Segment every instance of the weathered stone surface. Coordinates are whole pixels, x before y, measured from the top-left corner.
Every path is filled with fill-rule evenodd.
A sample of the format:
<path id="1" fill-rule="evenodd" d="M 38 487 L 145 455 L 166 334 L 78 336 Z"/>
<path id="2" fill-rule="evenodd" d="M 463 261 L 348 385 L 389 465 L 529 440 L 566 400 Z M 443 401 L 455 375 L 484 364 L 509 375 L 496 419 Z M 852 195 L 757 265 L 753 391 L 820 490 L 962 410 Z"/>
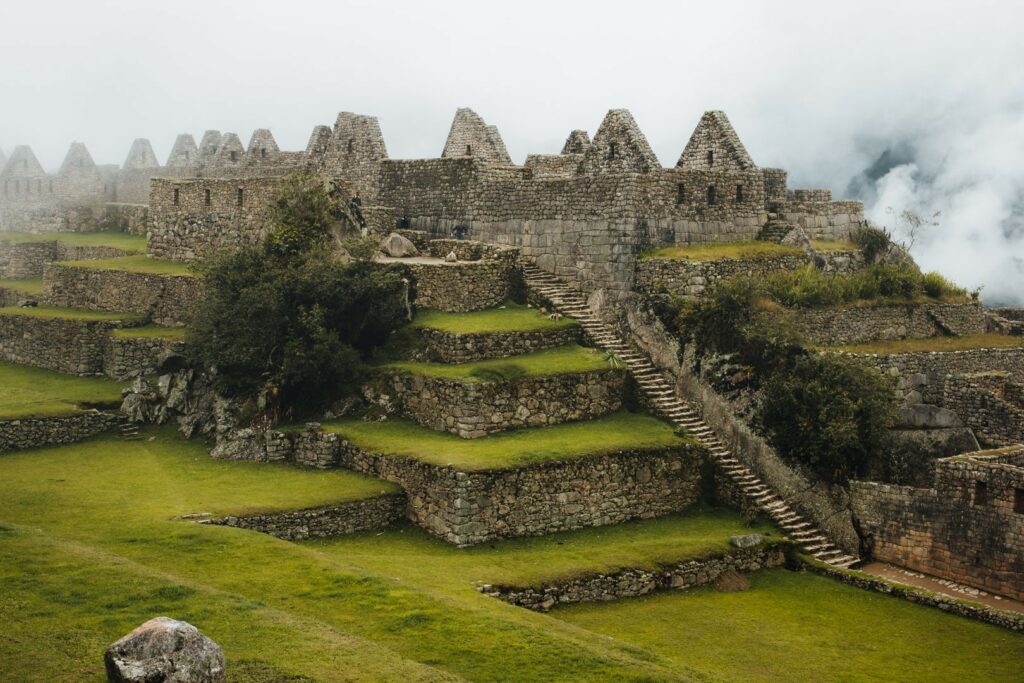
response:
<path id="1" fill-rule="evenodd" d="M 714 581 L 712 585 L 718 592 L 738 592 L 747 590 L 750 586 L 750 582 L 748 578 L 733 568 L 730 568 L 721 573 Z"/>
<path id="2" fill-rule="evenodd" d="M 895 424 L 899 427 L 913 429 L 938 429 L 960 427 L 964 424 L 952 410 L 933 405 L 917 403 L 915 404 L 904 404 L 899 409 Z"/>
<path id="3" fill-rule="evenodd" d="M 118 415 L 112 412 L 90 411 L 70 416 L 39 418 L 23 418 L 11 420 L 0 420 L 0 453 L 13 450 L 74 443 L 104 432 L 114 427 L 119 421 Z"/>
<path id="4" fill-rule="evenodd" d="M 581 335 L 581 327 L 572 326 L 559 329 L 553 329 L 529 332 L 506 332 L 461 334 L 430 328 L 420 328 L 419 332 L 426 344 L 425 356 L 428 360 L 447 363 L 460 363 L 519 355 L 547 349 L 555 348 L 579 342 Z"/>
<path id="5" fill-rule="evenodd" d="M 509 249 L 495 252 L 485 258 L 453 262 L 423 263 L 411 263 L 410 267 L 416 281 L 416 305 L 421 308 L 428 308 L 451 312 L 466 312 L 486 309 L 500 305 L 508 299 L 511 287 L 511 280 L 518 251 Z"/>
<path id="6" fill-rule="evenodd" d="M 909 338 L 922 338 L 954 334 L 959 336 L 983 333 L 986 325 L 980 304 L 942 304 L 924 303 L 917 304 L 871 306 L 865 307 L 848 306 L 822 309 L 808 309 L 799 311 L 798 321 L 809 341 L 819 344 L 843 344 L 877 340 L 889 340 Z"/>
<path id="7" fill-rule="evenodd" d="M 404 518 L 406 509 L 406 496 L 400 492 L 323 507 L 255 515 L 235 516 L 206 520 L 201 523 L 235 527 L 254 530 L 287 540 L 300 540 L 314 538 L 335 537 L 363 531 L 385 529 Z"/>
<path id="8" fill-rule="evenodd" d="M 189 623 L 165 617 L 158 617 L 148 621 L 107 648 L 104 659 L 108 680 L 112 683 L 224 683 L 226 679 L 224 654 L 221 647 L 205 636 Z"/>
<path id="9" fill-rule="evenodd" d="M 365 398 L 390 413 L 400 415 L 432 429 L 449 432 L 465 438 L 475 438 L 510 429 L 551 425 L 569 421 L 592 419 L 621 408 L 624 388 L 624 372 L 618 368 L 586 372 L 524 377 L 511 380 L 491 382 L 471 382 L 416 374 L 402 371 L 382 370 L 378 379 L 363 386 Z"/>
<path id="10" fill-rule="evenodd" d="M 419 252 L 415 246 L 409 239 L 398 233 L 392 232 L 380 243 L 380 250 L 387 255 L 395 258 L 418 256 Z"/>
<path id="11" fill-rule="evenodd" d="M 782 566 L 785 562 L 784 544 L 776 544 L 748 549 L 705 559 L 686 561 L 656 570 L 630 568 L 607 574 L 591 574 L 547 585 L 527 587 L 486 585 L 480 588 L 481 592 L 509 603 L 537 611 L 547 611 L 555 606 L 585 602 L 600 602 L 635 597 L 662 590 L 682 590 L 721 582 L 726 587 L 737 586 L 732 590 L 744 590 L 743 585 L 749 586 L 749 581 L 741 573 Z"/>
<path id="12" fill-rule="evenodd" d="M 871 546 L 873 556 L 879 559 L 1019 599 L 1024 598 L 1024 527 L 1024 517 L 1017 509 L 1024 486 L 1024 450 L 1023 446 L 1001 454 L 988 455 L 983 452 L 943 459 L 936 464 L 934 487 L 920 488 L 856 481 L 851 484 L 853 509 L 861 529 Z"/>
<path id="13" fill-rule="evenodd" d="M 730 542 L 733 546 L 740 549 L 754 547 L 762 543 L 763 541 L 763 536 L 759 534 L 750 534 L 748 535 L 744 535 L 731 537 Z"/>

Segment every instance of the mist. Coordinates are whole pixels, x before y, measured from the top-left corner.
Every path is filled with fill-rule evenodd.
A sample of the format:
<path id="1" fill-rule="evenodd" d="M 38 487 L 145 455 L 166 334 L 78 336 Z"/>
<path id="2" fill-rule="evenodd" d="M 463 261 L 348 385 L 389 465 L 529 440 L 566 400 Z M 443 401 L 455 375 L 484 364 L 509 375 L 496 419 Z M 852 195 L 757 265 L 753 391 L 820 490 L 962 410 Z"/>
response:
<path id="1" fill-rule="evenodd" d="M 7 3 L 0 31 L 0 149 L 29 143 L 47 169 L 57 169 L 71 141 L 85 142 L 97 163 L 122 163 L 134 138 L 146 136 L 164 161 L 178 132 L 235 131 L 246 141 L 254 128 L 270 127 L 282 149 L 302 149 L 314 124 L 332 124 L 339 110 L 378 115 L 392 158 L 437 157 L 456 107 L 470 106 L 500 130 L 516 163 L 530 153 L 557 152 L 571 128 L 595 129 L 608 108 L 629 108 L 664 165 L 673 166 L 703 110 L 725 109 L 757 164 L 788 169 L 791 187 L 827 187 L 838 197 L 862 199 L 869 217 L 907 239 L 891 218 L 906 208 L 939 221 L 917 238 L 911 251 L 926 270 L 939 270 L 965 288 L 981 287 L 985 302 L 1024 305 L 1024 85 L 1018 27 L 1024 23 L 1024 7 L 1012 3 L 870 2 L 844 4 L 805 2 L 516 2 L 201 2 L 151 3 L 102 0 L 93 2 Z"/>

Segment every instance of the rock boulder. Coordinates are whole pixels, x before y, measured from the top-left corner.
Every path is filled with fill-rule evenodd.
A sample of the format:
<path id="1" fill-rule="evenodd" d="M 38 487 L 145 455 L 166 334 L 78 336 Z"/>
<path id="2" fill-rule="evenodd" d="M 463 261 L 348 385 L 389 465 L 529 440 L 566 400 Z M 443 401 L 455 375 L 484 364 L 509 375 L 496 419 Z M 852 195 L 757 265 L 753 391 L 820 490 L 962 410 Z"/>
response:
<path id="1" fill-rule="evenodd" d="M 113 683 L 222 683 L 226 680 L 224 655 L 221 647 L 202 634 L 191 624 L 166 617 L 157 617 L 146 622 L 107 648 L 104 659 L 108 680 Z"/>
<path id="2" fill-rule="evenodd" d="M 411 240 L 398 233 L 393 232 L 386 237 L 381 243 L 380 248 L 382 252 L 388 256 L 401 258 L 417 256 L 420 253 Z"/>

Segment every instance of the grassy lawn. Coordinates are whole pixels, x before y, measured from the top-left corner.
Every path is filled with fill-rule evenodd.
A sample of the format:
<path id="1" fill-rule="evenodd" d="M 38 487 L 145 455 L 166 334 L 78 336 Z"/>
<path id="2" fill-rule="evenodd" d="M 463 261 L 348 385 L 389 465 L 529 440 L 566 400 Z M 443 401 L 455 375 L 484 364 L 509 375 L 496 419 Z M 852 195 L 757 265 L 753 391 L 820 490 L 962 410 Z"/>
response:
<path id="1" fill-rule="evenodd" d="M 542 462 L 563 460 L 627 449 L 650 449 L 695 444 L 695 440 L 675 435 L 672 426 L 653 417 L 621 411 L 595 420 L 504 432 L 477 439 L 464 439 L 452 434 L 432 430 L 408 421 L 369 422 L 352 419 L 323 423 L 324 431 L 339 433 L 358 447 L 373 452 L 410 458 L 436 465 L 450 465 L 461 470 L 480 470 L 518 467 Z"/>
<path id="2" fill-rule="evenodd" d="M 114 403 L 120 401 L 121 384 L 105 378 L 74 377 L 42 369 L 19 365 L 0 361 L 0 419 L 13 419 L 31 417 L 46 417 L 70 415 L 81 411 L 80 404 L 84 402 L 97 403 Z"/>
<path id="3" fill-rule="evenodd" d="M 557 610 L 550 616 L 516 608 L 477 593 L 478 583 L 534 583 L 574 574 L 685 559 L 723 549 L 729 535 L 749 531 L 736 513 L 709 509 L 658 519 L 458 550 L 410 526 L 333 540 L 290 543 L 255 532 L 174 520 L 178 514 L 311 506 L 352 489 L 354 476 L 271 465 L 211 461 L 199 443 L 183 442 L 167 430 L 152 430 L 136 443 L 111 438 L 0 456 L 0 681 L 103 681 L 102 648 L 150 617 L 162 614 L 190 620 L 225 648 L 230 680 L 245 683 L 277 681 L 437 681 L 441 680 L 658 681 L 782 679 L 791 680 L 1015 680 L 1024 651 L 1022 636 L 884 596 L 862 592 L 818 576 L 777 571 L 755 575 L 750 592 L 723 594 L 704 590 Z"/>
<path id="4" fill-rule="evenodd" d="M 63 262 L 64 265 L 105 270 L 118 270 L 127 272 L 183 276 L 196 276 L 187 263 L 176 261 L 155 259 L 142 254 L 108 259 L 97 259 Z"/>
<path id="5" fill-rule="evenodd" d="M 912 339 L 875 341 L 853 344 L 815 347 L 823 350 L 859 353 L 886 354 L 920 352 L 937 352 L 992 348 L 1011 348 L 1024 347 L 1024 338 L 993 333 L 983 333 L 974 335 L 954 337 L 936 337 Z"/>
<path id="6" fill-rule="evenodd" d="M 432 328 L 455 334 L 475 334 L 509 332 L 536 332 L 574 327 L 579 324 L 569 317 L 554 321 L 533 308 L 522 305 L 508 303 L 502 307 L 467 313 L 451 313 L 434 310 L 424 310 L 418 311 L 412 325 L 416 327 Z"/>
<path id="7" fill-rule="evenodd" d="M 184 443 L 162 430 L 154 441 L 127 442 L 109 439 L 0 457 L 0 623 L 6 624 L 0 642 L 0 680 L 102 680 L 102 648 L 153 615 L 167 614 L 193 622 L 225 648 L 231 680 L 249 683 L 287 680 L 290 675 L 325 681 L 507 680 L 510 671 L 523 680 L 595 681 L 686 680 L 682 675 L 614 643 L 597 642 L 590 633 L 477 594 L 469 578 L 452 579 L 452 590 L 435 590 L 403 579 L 401 574 L 370 571 L 343 552 L 321 552 L 315 545 L 290 543 L 254 532 L 173 520 L 179 513 L 313 505 L 325 497 L 337 499 L 346 475 L 276 466 L 211 461 L 200 444 Z M 458 550 L 429 539 L 444 554 L 458 554 Z M 435 573 L 446 564 L 442 556 L 434 565 Z"/>
<path id="8" fill-rule="evenodd" d="M 115 338 L 122 339 L 154 338 L 175 341 L 183 341 L 187 338 L 188 328 L 176 326 L 163 326 L 152 324 L 142 326 L 127 328 L 119 328 L 111 332 L 111 336 Z"/>
<path id="9" fill-rule="evenodd" d="M 38 294 L 42 292 L 43 286 L 41 277 L 31 279 L 0 279 L 0 288 L 13 290 L 23 292 L 27 294 Z"/>
<path id="10" fill-rule="evenodd" d="M 821 252 L 858 252 L 860 248 L 850 240 L 811 240 L 811 245 L 814 250 Z"/>
<path id="11" fill-rule="evenodd" d="M 697 261 L 711 261 L 727 259 L 747 260 L 772 258 L 790 255 L 800 255 L 804 253 L 799 247 L 762 241 L 747 241 L 730 243 L 707 243 L 667 247 L 652 250 L 642 254 L 641 258 L 682 259 Z"/>
<path id="12" fill-rule="evenodd" d="M 0 307 L 0 315 L 19 315 L 37 318 L 50 319 L 59 319 L 93 321 L 125 321 L 130 322 L 143 320 L 145 316 L 133 313 L 98 311 L 86 309 L 52 307 L 48 306 L 22 307 L 18 306 Z"/>
<path id="13" fill-rule="evenodd" d="M 617 603 L 577 605 L 556 610 L 555 617 L 695 670 L 716 680 L 871 681 L 1004 681 L 1019 680 L 1020 662 L 1024 660 L 1024 636 L 848 586 L 817 575 L 792 573 L 782 569 L 752 574 L 750 591 L 724 594 L 710 589 L 661 594 Z"/>
<path id="14" fill-rule="evenodd" d="M 146 249 L 146 237 L 119 232 L 109 231 L 82 233 L 49 233 L 37 234 L 9 232 L 0 233 L 0 240 L 15 243 L 58 241 L 69 245 L 87 247 L 103 246 L 117 248 L 129 253 L 144 253 Z"/>
<path id="15" fill-rule="evenodd" d="M 303 543 L 334 555 L 348 558 L 373 571 L 453 591 L 462 590 L 466 584 L 487 583 L 522 587 L 542 585 L 597 573 L 610 573 L 626 568 L 654 569 L 688 560 L 723 554 L 731 551 L 730 536 L 760 533 L 768 540 L 780 539 L 778 532 L 768 523 L 747 524 L 738 512 L 726 508 L 696 507 L 686 512 L 664 517 L 527 538 L 512 539 L 461 549 L 442 543 L 417 527 L 407 524 L 382 534 L 359 534 L 337 539 L 318 539 Z"/>
<path id="16" fill-rule="evenodd" d="M 613 367 L 606 352 L 576 345 L 568 345 L 563 347 L 506 358 L 493 359 L 460 364 L 450 364 L 402 361 L 389 363 L 380 367 L 428 376 L 471 382 L 501 381 L 518 377 L 550 375 L 596 371 Z"/>

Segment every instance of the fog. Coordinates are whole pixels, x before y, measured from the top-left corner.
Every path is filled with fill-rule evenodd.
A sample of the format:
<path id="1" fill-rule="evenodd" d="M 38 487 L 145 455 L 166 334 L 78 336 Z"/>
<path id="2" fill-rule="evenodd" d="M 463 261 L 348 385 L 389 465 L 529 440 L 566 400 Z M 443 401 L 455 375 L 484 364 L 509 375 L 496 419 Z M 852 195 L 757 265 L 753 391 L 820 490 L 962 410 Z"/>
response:
<path id="1" fill-rule="evenodd" d="M 939 220 L 915 241 L 912 252 L 926 269 L 938 269 L 966 287 L 982 287 L 985 301 L 1024 304 L 1024 55 L 1018 40 L 1024 7 L 1016 3 L 870 2 L 641 2 L 382 2 L 80 2 L 4 3 L 0 37 L 0 148 L 29 143 L 47 169 L 57 169 L 71 140 L 85 141 L 97 163 L 122 163 L 134 137 L 148 137 L 163 161 L 180 131 L 199 136 L 208 127 L 237 132 L 245 142 L 254 128 L 269 127 L 283 149 L 302 149 L 314 124 L 330 124 L 341 110 L 378 115 L 392 158 L 438 156 L 456 107 L 470 106 L 500 130 L 515 161 L 532 152 L 557 152 L 570 129 L 582 127 L 593 133 L 608 108 L 629 108 L 664 165 L 673 166 L 702 111 L 724 109 L 758 165 L 787 168 L 791 187 L 829 187 L 838 196 L 864 199 L 869 217 L 899 232 L 889 211 L 910 209 Z"/>

